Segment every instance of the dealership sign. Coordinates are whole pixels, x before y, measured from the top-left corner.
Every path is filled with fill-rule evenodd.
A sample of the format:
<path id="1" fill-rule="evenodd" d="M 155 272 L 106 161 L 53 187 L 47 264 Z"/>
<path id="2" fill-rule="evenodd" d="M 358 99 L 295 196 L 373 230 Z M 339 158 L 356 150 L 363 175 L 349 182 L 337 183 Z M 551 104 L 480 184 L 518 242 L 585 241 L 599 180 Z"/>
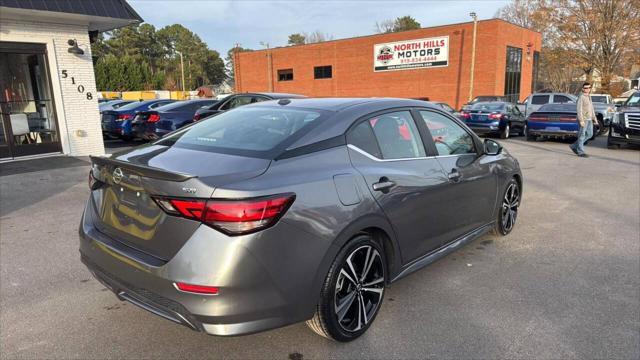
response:
<path id="1" fill-rule="evenodd" d="M 402 70 L 431 67 L 439 67 L 448 66 L 449 50 L 449 36 L 419 39 L 390 43 L 374 44 L 374 71 L 385 71 Z"/>

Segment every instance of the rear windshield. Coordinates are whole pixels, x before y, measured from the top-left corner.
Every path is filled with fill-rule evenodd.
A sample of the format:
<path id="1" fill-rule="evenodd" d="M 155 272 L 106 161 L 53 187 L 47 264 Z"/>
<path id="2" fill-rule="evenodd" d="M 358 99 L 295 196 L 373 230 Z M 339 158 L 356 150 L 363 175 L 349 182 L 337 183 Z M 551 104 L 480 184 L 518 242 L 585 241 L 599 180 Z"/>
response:
<path id="1" fill-rule="evenodd" d="M 148 103 L 149 102 L 140 101 L 136 101 L 125 105 L 121 107 L 119 107 L 119 110 L 133 110 L 146 103 Z"/>
<path id="2" fill-rule="evenodd" d="M 492 111 L 499 111 L 504 110 L 506 104 L 502 103 L 492 102 L 481 102 L 483 103 L 478 103 L 472 106 L 471 110 Z"/>
<path id="3" fill-rule="evenodd" d="M 215 100 L 199 100 L 195 101 L 179 101 L 167 104 L 159 107 L 154 110 L 164 111 L 181 110 L 196 110 L 201 107 L 209 105 L 217 101 Z"/>
<path id="4" fill-rule="evenodd" d="M 207 119 L 167 137 L 156 144 L 174 146 L 207 151 L 233 153 L 251 156 L 262 157 L 282 144 L 295 137 L 300 131 L 317 122 L 321 115 L 322 111 L 286 108 L 258 107 L 251 106 L 238 108 Z"/>
<path id="5" fill-rule="evenodd" d="M 538 110 L 538 112 L 576 112 L 576 104 L 548 104 L 541 106 Z"/>
<path id="6" fill-rule="evenodd" d="M 492 96 L 478 96 L 472 100 L 472 103 L 484 102 L 493 101 L 497 101 L 499 98 L 500 97 Z"/>
<path id="7" fill-rule="evenodd" d="M 607 98 L 606 96 L 591 96 L 591 98 L 592 102 L 597 103 L 608 103 Z"/>

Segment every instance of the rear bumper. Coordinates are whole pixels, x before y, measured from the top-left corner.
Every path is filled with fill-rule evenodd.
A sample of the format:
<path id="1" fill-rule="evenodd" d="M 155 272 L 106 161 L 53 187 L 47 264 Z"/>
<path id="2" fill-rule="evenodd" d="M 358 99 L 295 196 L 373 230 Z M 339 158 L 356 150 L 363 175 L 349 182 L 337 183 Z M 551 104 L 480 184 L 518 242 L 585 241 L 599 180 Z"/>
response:
<path id="1" fill-rule="evenodd" d="M 147 261 L 150 256 L 140 252 L 101 233 L 93 226 L 94 216 L 90 199 L 85 210 L 79 231 L 81 260 L 98 280 L 115 293 L 120 300 L 124 300 L 171 321 L 211 335 L 229 336 L 250 334 L 275 328 L 306 320 L 312 316 L 318 298 L 311 281 L 319 264 L 289 261 L 294 256 L 285 249 L 279 253 L 264 254 L 260 249 L 249 250 L 251 241 L 267 242 L 279 248 L 291 240 L 306 237 L 305 241 L 313 241 L 308 235 L 282 222 L 267 231 L 273 231 L 274 238 L 228 237 L 204 225 L 197 230 L 172 259 L 165 261 L 158 259 Z M 175 282 L 214 286 L 219 288 L 218 295 L 203 295 L 181 292 L 174 287 Z M 273 265 L 265 266 L 278 260 L 283 266 L 274 272 Z"/>
<path id="2" fill-rule="evenodd" d="M 466 125 L 476 133 L 479 134 L 489 134 L 498 133 L 502 130 L 503 126 L 500 122 L 482 123 L 467 121 Z"/>
<path id="3" fill-rule="evenodd" d="M 545 123 L 527 122 L 527 132 L 529 135 L 540 136 L 567 137 L 577 137 L 579 128 L 575 124 L 559 123 Z"/>

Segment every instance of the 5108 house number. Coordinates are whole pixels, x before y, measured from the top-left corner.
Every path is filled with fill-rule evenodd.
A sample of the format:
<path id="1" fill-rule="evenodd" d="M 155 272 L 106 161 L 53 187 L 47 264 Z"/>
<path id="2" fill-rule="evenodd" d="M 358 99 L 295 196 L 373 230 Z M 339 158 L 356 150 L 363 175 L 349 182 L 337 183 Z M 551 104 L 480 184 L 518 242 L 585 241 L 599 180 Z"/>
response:
<path id="1" fill-rule="evenodd" d="M 78 85 L 77 86 L 77 91 L 80 93 L 85 93 L 85 89 L 84 85 L 80 84 Z M 69 77 L 68 73 L 66 69 L 65 69 L 61 71 L 62 75 L 62 78 L 67 78 Z M 92 100 L 93 96 L 91 92 L 86 92 L 86 99 L 88 100 Z M 72 85 L 76 85 L 75 78 L 71 76 Z"/>

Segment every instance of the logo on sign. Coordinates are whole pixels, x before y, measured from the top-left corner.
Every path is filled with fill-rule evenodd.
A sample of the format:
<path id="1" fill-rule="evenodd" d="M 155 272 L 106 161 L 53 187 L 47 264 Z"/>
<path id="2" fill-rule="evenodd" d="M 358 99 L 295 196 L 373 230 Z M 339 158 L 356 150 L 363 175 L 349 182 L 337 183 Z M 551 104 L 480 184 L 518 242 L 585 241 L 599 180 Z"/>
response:
<path id="1" fill-rule="evenodd" d="M 392 59 L 393 61 L 394 55 L 393 51 L 389 46 L 385 46 L 380 49 L 378 53 L 377 60 L 378 61 L 384 64 L 388 64 Z"/>

